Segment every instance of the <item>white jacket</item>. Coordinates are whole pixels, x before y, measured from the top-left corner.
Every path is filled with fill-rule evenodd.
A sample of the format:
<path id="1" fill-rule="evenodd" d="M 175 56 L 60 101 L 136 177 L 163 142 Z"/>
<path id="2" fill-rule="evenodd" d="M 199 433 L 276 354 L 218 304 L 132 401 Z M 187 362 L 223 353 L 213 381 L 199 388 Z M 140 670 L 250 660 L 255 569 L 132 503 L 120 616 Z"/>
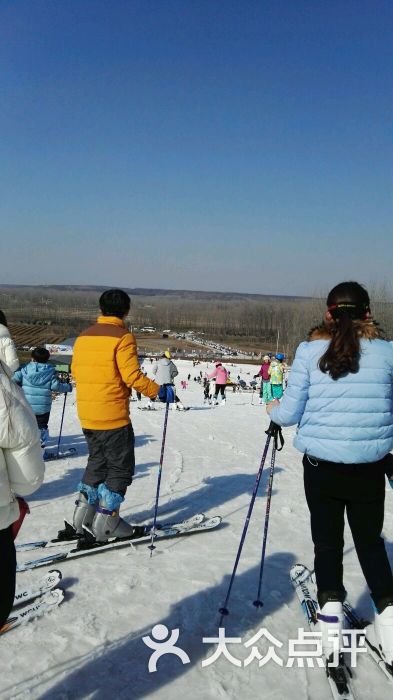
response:
<path id="1" fill-rule="evenodd" d="M 19 507 L 15 495 L 25 496 L 37 490 L 44 480 L 44 465 L 40 443 L 40 434 L 35 417 L 21 390 L 0 367 L 0 530 L 6 528 L 19 518 Z"/>
<path id="2" fill-rule="evenodd" d="M 19 361 L 14 343 L 7 327 L 1 324 L 0 325 L 0 360 L 3 366 L 4 371 L 11 377 L 14 372 L 19 368 Z"/>

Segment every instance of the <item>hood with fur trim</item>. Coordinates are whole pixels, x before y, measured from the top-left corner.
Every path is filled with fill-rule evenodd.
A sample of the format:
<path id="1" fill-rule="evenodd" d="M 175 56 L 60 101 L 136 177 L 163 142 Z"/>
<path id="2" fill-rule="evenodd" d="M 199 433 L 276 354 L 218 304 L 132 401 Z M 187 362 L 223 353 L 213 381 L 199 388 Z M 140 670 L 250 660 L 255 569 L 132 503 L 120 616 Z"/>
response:
<path id="1" fill-rule="evenodd" d="M 383 338 L 383 334 L 375 323 L 371 319 L 355 321 L 353 322 L 357 330 L 359 337 L 368 340 L 373 340 L 379 338 Z M 320 340 L 331 340 L 335 326 L 334 321 L 330 322 L 325 321 L 320 325 L 311 329 L 308 338 L 309 341 Z"/>

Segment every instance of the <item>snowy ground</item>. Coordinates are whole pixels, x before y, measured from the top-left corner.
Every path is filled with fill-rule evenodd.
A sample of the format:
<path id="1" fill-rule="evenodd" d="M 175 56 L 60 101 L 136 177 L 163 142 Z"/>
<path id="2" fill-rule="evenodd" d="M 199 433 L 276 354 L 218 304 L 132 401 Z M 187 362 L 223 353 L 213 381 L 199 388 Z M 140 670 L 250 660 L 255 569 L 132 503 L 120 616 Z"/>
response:
<path id="1" fill-rule="evenodd" d="M 151 559 L 145 545 L 96 555 L 61 565 L 66 599 L 60 608 L 43 619 L 12 631 L 0 639 L 0 698 L 7 699 L 95 700 L 148 698 L 166 700 L 184 696 L 194 700 L 225 698 L 229 700 L 330 699 L 329 688 L 320 669 L 285 668 L 288 638 L 295 638 L 304 620 L 288 578 L 289 567 L 298 560 L 312 566 L 312 547 L 302 483 L 301 455 L 291 446 L 294 429 L 285 429 L 286 446 L 277 459 L 263 590 L 264 607 L 258 611 L 252 604 L 256 596 L 263 526 L 268 468 L 267 464 L 232 594 L 226 635 L 242 639 L 242 643 L 227 645 L 235 657 L 244 661 L 252 650 L 243 645 L 264 627 L 284 646 L 275 648 L 285 667 L 281 668 L 272 659 L 260 668 L 257 659 L 240 668 L 223 657 L 204 669 L 201 662 L 213 653 L 217 645 L 201 643 L 203 637 L 217 637 L 218 609 L 224 600 L 264 443 L 268 420 L 263 407 L 251 403 L 251 394 L 227 392 L 227 406 L 212 408 L 203 406 L 203 389 L 192 379 L 187 390 L 178 392 L 184 402 L 195 410 L 169 413 L 160 507 L 160 521 L 186 518 L 196 512 L 222 515 L 223 527 L 213 532 L 160 543 Z M 64 429 L 64 445 L 78 447 L 78 457 L 48 464 L 44 486 L 30 498 L 31 512 L 18 538 L 20 542 L 54 536 L 64 517 L 72 518 L 75 488 L 86 463 L 86 448 L 76 413 L 74 393 L 68 399 Z M 135 402 L 130 405 L 136 437 L 136 475 L 122 510 L 123 516 L 135 522 L 148 521 L 152 516 L 165 406 L 159 405 L 156 412 L 138 411 Z M 178 645 L 188 653 L 191 663 L 184 665 L 174 656 L 162 656 L 156 673 L 148 673 L 150 651 L 141 640 L 158 623 L 181 630 Z M 357 699 L 386 698 L 392 689 L 368 658 L 360 658 L 354 677 Z M 366 615 L 370 614 L 369 596 L 354 553 L 351 535 L 346 533 L 345 582 L 354 604 Z M 206 363 L 192 369 L 192 362 L 179 362 L 179 380 L 206 370 Z M 53 404 L 50 427 L 53 436 L 59 428 L 62 399 Z M 249 381 L 256 368 L 242 365 L 231 367 L 231 373 Z M 392 495 L 387 492 L 386 538 L 393 532 Z M 18 582 L 40 578 L 45 569 L 18 574 Z M 270 644 L 262 640 L 255 642 L 262 656 Z M 31 551 L 19 558 L 33 559 Z"/>

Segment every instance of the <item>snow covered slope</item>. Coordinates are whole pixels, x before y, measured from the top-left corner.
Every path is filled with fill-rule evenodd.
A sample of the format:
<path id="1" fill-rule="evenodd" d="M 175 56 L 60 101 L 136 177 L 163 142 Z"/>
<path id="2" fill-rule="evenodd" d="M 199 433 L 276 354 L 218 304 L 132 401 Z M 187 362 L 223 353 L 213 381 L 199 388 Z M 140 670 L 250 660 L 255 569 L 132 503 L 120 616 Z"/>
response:
<path id="1" fill-rule="evenodd" d="M 277 458 L 262 598 L 265 606 L 258 610 L 251 605 L 256 595 L 262 539 L 268 466 L 267 463 L 229 606 L 230 614 L 226 623 L 226 636 L 241 638 L 242 643 L 227 644 L 230 652 L 243 663 L 240 667 L 223 657 L 203 668 L 202 661 L 212 655 L 217 646 L 201 642 L 203 637 L 217 637 L 219 616 L 218 609 L 223 603 L 266 436 L 268 421 L 265 411 L 249 393 L 234 393 L 228 388 L 226 405 L 213 408 L 203 405 L 203 388 L 192 380 L 206 364 L 192 368 L 192 362 L 179 362 L 178 393 L 184 403 L 194 409 L 187 412 L 170 411 L 159 509 L 159 521 L 182 519 L 202 510 L 206 515 L 220 514 L 224 523 L 218 530 L 187 539 L 159 543 L 151 559 L 147 547 L 128 548 L 62 564 L 66 600 L 58 610 L 35 623 L 21 627 L 0 639 L 0 695 L 1 699 L 93 700 L 150 698 L 164 700 L 186 697 L 190 700 L 237 700 L 330 699 L 330 691 L 321 669 L 286 668 L 288 638 L 295 638 L 304 621 L 288 576 L 291 565 L 298 561 L 312 566 L 313 559 L 307 509 L 303 492 L 301 457 L 291 446 L 294 429 L 285 429 L 286 446 Z M 45 484 L 29 500 L 31 511 L 17 539 L 21 542 L 55 535 L 64 518 L 72 518 L 76 486 L 86 464 L 86 448 L 72 395 L 68 397 L 64 428 L 64 445 L 78 448 L 78 456 L 47 464 Z M 136 474 L 122 509 L 122 516 L 134 522 L 148 522 L 152 517 L 165 407 L 160 404 L 155 412 L 139 411 L 134 401 L 130 408 L 136 437 Z M 152 651 L 142 641 L 158 623 L 179 631 L 178 645 L 190 656 L 189 664 L 172 655 L 160 657 L 156 672 L 149 673 L 148 664 Z M 354 674 L 354 684 L 359 700 L 386 698 L 392 689 L 367 658 L 361 658 Z M 345 581 L 353 602 L 365 614 L 370 614 L 369 600 L 350 534 L 346 532 Z M 244 645 L 263 627 L 284 646 L 275 648 L 285 667 L 271 660 L 259 668 L 257 659 L 243 665 L 252 650 Z M 55 437 L 59 426 L 62 404 L 61 397 L 53 405 L 49 432 Z M 392 494 L 387 493 L 386 539 L 391 538 L 393 529 Z M 249 382 L 257 368 L 241 365 L 228 368 Z M 39 580 L 42 570 L 18 574 L 19 580 Z M 262 639 L 254 642 L 262 656 L 273 643 Z M 188 390 L 181 390 L 179 381 L 191 374 Z M 19 554 L 20 562 L 37 554 L 30 552 Z"/>

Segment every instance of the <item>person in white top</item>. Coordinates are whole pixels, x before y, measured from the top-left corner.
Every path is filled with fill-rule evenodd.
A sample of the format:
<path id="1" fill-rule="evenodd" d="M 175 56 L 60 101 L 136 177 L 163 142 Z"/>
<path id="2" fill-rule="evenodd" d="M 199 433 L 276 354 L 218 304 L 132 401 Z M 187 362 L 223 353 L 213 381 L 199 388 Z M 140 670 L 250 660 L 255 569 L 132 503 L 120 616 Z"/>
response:
<path id="1" fill-rule="evenodd" d="M 4 370 L 10 378 L 19 367 L 19 361 L 14 343 L 9 332 L 8 327 L 7 320 L 4 313 L 0 309 L 0 360 Z"/>
<path id="2" fill-rule="evenodd" d="M 20 521 L 23 508 L 26 504 L 19 498 L 34 492 L 38 489 L 44 478 L 44 465 L 40 443 L 40 435 L 35 417 L 21 390 L 10 378 L 1 363 L 0 368 L 0 557 L 1 565 L 0 588 L 0 630 L 6 620 L 13 604 L 15 590 L 16 560 L 14 538 L 17 528 L 16 523 Z"/>

